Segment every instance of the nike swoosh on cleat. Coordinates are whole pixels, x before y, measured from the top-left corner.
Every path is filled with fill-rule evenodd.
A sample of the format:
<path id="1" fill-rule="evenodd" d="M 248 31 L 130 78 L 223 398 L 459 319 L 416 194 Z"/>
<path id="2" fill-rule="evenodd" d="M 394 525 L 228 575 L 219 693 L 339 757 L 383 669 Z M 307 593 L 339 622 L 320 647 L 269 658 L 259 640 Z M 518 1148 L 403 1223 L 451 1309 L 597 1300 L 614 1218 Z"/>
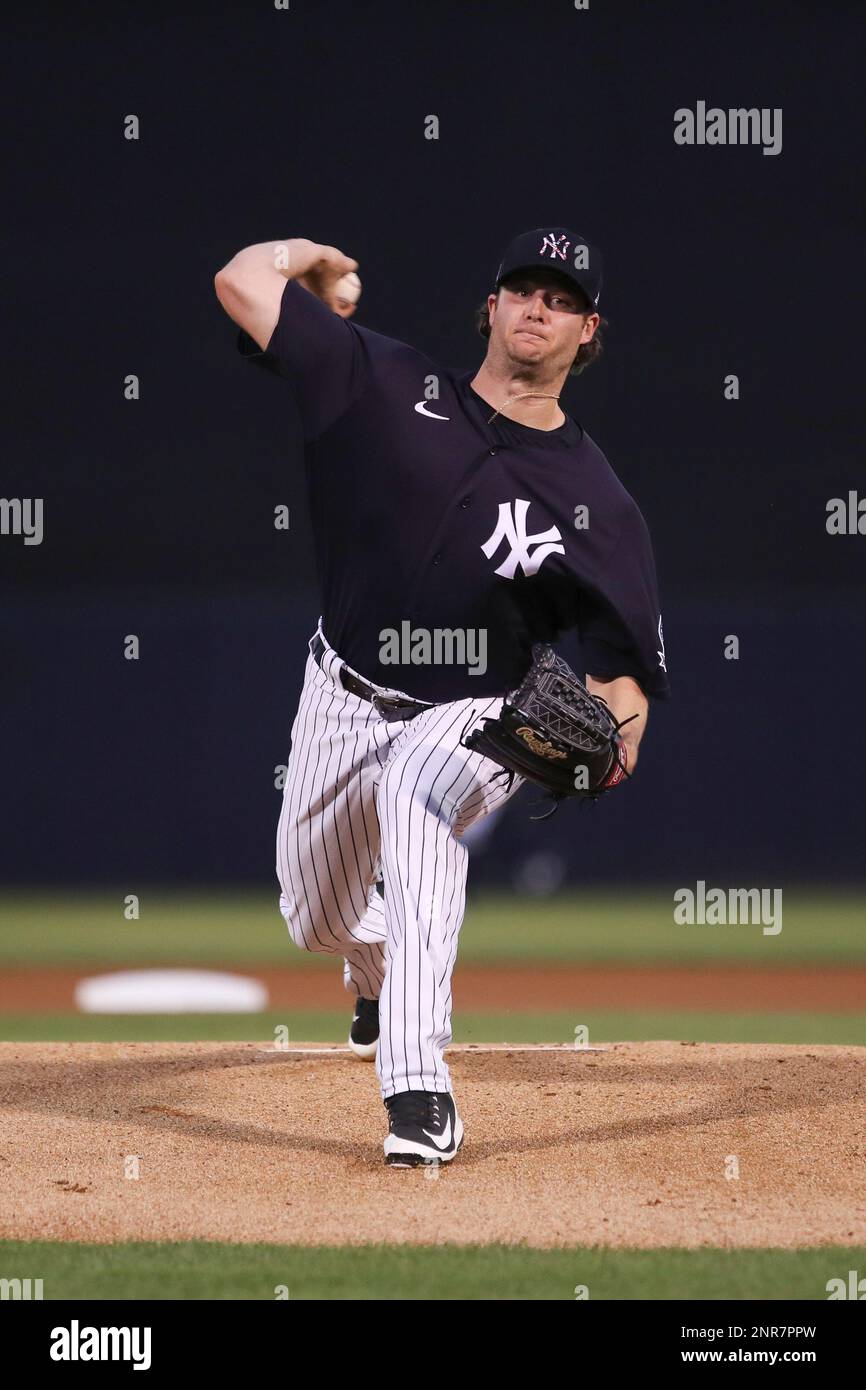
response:
<path id="1" fill-rule="evenodd" d="M 452 1141 L 451 1122 L 451 1117 L 449 1114 L 445 1133 L 440 1137 L 432 1134 L 425 1130 L 421 1132 L 428 1137 L 438 1149 L 445 1151 L 450 1146 Z"/>
<path id="2" fill-rule="evenodd" d="M 443 416 L 427 409 L 427 400 L 423 400 L 414 404 L 414 408 L 416 412 L 426 417 L 441 420 L 450 420 L 450 417 Z"/>

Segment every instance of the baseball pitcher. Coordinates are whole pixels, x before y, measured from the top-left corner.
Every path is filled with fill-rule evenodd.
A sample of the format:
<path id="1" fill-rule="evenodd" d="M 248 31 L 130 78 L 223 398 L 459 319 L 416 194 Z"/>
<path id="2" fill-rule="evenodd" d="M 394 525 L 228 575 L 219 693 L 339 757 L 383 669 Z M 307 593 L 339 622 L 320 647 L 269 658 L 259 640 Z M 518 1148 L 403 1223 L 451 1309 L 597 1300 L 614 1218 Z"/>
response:
<path id="1" fill-rule="evenodd" d="M 600 351 L 601 254 L 567 227 L 543 227 L 519 235 L 507 247 L 477 322 L 488 352 L 477 370 L 451 371 L 410 346 L 352 323 L 360 287 L 357 262 L 334 247 L 299 238 L 242 249 L 214 278 L 219 301 L 238 327 L 240 353 L 280 377 L 300 418 L 321 591 L 321 617 L 310 641 L 277 834 L 281 912 L 298 947 L 343 956 L 345 985 L 357 997 L 349 1044 L 361 1058 L 374 1058 L 388 1118 L 385 1162 L 401 1167 L 454 1159 L 464 1139 L 444 1052 L 451 1039 L 451 984 L 465 902 L 468 827 L 501 805 L 528 779 L 554 798 L 606 795 L 634 773 L 651 697 L 669 693 L 652 546 L 641 513 L 588 433 L 558 404 L 565 378 L 584 369 Z M 579 632 L 585 683 L 552 650 L 561 633 Z"/>

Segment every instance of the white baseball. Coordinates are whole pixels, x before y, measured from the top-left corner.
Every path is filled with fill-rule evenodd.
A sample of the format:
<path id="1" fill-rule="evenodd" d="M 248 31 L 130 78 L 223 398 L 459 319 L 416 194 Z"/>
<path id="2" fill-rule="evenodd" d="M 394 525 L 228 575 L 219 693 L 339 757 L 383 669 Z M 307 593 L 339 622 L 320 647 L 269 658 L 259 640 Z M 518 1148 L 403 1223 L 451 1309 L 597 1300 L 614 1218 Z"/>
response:
<path id="1" fill-rule="evenodd" d="M 357 304 L 360 298 L 362 288 L 360 279 L 356 272 L 349 272 L 338 281 L 334 289 L 334 294 L 336 298 L 344 300 L 351 304 Z"/>

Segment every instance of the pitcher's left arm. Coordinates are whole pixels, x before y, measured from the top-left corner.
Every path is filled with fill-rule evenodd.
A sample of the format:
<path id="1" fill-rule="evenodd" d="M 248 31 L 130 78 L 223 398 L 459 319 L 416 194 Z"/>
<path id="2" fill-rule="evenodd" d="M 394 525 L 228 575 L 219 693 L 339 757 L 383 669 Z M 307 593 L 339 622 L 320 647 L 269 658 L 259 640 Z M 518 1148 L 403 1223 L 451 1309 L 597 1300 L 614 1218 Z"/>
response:
<path id="1" fill-rule="evenodd" d="M 648 716 L 648 699 L 640 685 L 631 676 L 610 677 L 594 676 L 586 673 L 586 685 L 591 694 L 604 699 L 616 720 L 631 720 L 619 731 L 627 753 L 627 771 L 632 775 L 637 763 L 639 746 L 646 727 Z"/>

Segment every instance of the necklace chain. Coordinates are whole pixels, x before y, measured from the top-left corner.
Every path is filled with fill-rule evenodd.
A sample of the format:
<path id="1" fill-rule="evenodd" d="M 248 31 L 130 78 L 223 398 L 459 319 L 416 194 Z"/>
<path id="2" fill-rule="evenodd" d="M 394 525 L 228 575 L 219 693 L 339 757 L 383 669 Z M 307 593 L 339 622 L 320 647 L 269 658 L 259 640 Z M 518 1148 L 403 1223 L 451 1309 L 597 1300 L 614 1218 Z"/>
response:
<path id="1" fill-rule="evenodd" d="M 504 401 L 502 406 L 498 408 L 490 418 L 487 424 L 491 424 L 496 418 L 505 408 L 516 400 L 528 397 L 534 397 L 548 399 L 558 400 L 560 396 L 544 393 L 540 393 L 528 392 L 510 396 Z"/>

